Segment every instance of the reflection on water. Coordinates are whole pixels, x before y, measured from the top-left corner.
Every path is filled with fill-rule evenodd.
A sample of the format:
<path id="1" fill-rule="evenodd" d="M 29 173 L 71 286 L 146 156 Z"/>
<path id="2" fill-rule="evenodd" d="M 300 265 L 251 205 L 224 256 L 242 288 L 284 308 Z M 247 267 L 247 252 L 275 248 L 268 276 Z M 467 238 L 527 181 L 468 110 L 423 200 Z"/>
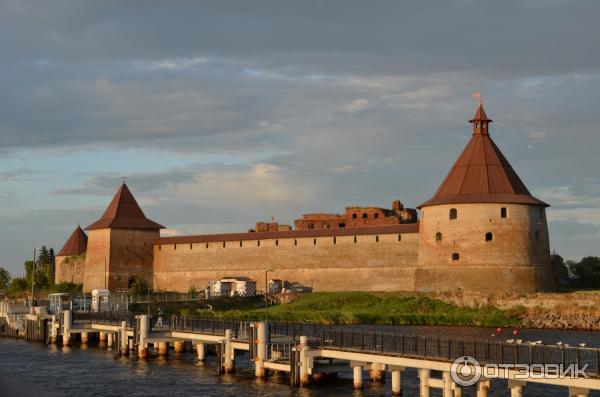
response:
<path id="1" fill-rule="evenodd" d="M 114 353 L 91 345 L 86 351 L 78 346 L 62 348 L 17 340 L 0 338 L 0 384 L 10 378 L 13 383 L 17 382 L 18 397 L 29 395 L 44 396 L 54 395 L 63 396 L 215 396 L 222 397 L 261 396 L 289 396 L 293 397 L 338 396 L 372 397 L 377 396 L 390 396 L 389 380 L 385 383 L 372 383 L 365 379 L 363 391 L 353 391 L 351 373 L 343 373 L 330 382 L 303 389 L 293 389 L 288 386 L 289 380 L 285 373 L 275 374 L 266 381 L 254 378 L 247 356 L 236 356 L 236 374 L 217 376 L 214 369 L 215 359 L 209 355 L 206 363 L 198 363 L 193 353 L 185 353 L 177 357 L 173 354 L 168 358 L 154 358 L 147 360 L 116 358 Z M 525 390 L 524 396 L 564 397 L 568 394 L 565 388 L 550 388 L 530 383 Z M 405 397 L 418 396 L 417 370 L 407 369 L 401 377 Z M 510 395 L 505 381 L 492 382 L 491 397 L 506 397 Z M 462 396 L 476 396 L 474 388 L 465 388 Z M 26 391 L 23 385 L 39 389 L 35 393 Z M 442 396 L 437 390 L 432 390 L 432 397 Z M 0 394 L 6 397 L 8 388 L 2 388 Z M 593 392 L 589 396 L 600 397 L 600 392 Z M 589 334 L 591 340 L 598 336 Z"/>

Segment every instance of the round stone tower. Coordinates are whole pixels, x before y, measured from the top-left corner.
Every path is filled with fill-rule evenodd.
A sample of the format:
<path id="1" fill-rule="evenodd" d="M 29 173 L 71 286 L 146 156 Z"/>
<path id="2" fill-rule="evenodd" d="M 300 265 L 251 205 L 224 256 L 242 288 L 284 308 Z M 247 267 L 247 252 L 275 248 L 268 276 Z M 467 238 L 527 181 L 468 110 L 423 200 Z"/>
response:
<path id="1" fill-rule="evenodd" d="M 473 131 L 471 139 L 433 197 L 419 206 L 421 213 L 418 266 L 415 279 L 415 288 L 422 291 L 435 290 L 473 290 L 485 292 L 527 292 L 551 289 L 553 285 L 552 269 L 550 265 L 549 238 L 545 210 L 547 204 L 533 197 L 489 135 L 490 120 L 480 104 L 472 121 Z"/>

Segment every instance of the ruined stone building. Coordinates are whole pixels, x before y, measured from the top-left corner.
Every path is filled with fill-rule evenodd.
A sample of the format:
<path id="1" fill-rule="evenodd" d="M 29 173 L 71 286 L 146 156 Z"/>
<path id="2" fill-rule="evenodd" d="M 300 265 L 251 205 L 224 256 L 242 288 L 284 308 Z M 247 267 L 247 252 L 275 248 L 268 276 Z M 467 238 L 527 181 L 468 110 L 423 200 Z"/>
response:
<path id="1" fill-rule="evenodd" d="M 155 289 L 186 291 L 192 286 L 199 289 L 206 287 L 210 281 L 233 275 L 248 277 L 258 281 L 258 288 L 264 288 L 265 269 L 273 270 L 272 277 L 305 286 L 316 291 L 364 290 L 369 291 L 428 290 L 465 290 L 523 292 L 551 289 L 553 281 L 545 209 L 548 205 L 532 196 L 489 134 L 490 121 L 481 104 L 473 117 L 471 138 L 433 197 L 420 205 L 421 219 L 417 219 L 417 210 L 405 208 L 400 201 L 393 201 L 391 210 L 374 207 L 347 207 L 344 214 L 307 214 L 295 221 L 295 229 L 274 222 L 258 222 L 254 231 L 236 233 L 165 237 L 159 237 L 160 225 L 146 218 L 127 186 L 123 184 L 100 219 L 88 227 L 87 252 L 83 252 L 85 234 L 79 229 L 69 238 L 57 261 L 56 282 L 82 280 L 85 292 L 96 288 L 125 289 L 134 277 L 145 277 Z"/>
<path id="2" fill-rule="evenodd" d="M 345 207 L 345 214 L 330 214 L 324 213 L 304 214 L 301 219 L 294 220 L 294 223 L 297 230 L 302 230 L 328 228 L 337 228 L 387 225 L 413 223 L 417 223 L 417 211 L 414 209 L 405 208 L 399 199 L 392 202 L 392 209 L 385 209 L 377 207 L 365 207 L 357 206 Z"/>

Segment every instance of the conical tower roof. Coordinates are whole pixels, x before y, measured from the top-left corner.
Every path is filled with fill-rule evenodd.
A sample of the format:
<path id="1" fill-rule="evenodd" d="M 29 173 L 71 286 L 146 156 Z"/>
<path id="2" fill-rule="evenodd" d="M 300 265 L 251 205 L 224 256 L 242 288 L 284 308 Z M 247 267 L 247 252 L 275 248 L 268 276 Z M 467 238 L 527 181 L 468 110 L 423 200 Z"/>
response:
<path id="1" fill-rule="evenodd" d="M 435 194 L 431 199 L 422 204 L 418 208 L 436 205 L 449 204 L 478 203 L 509 203 L 547 206 L 549 205 L 532 196 L 513 168 L 489 135 L 489 125 L 490 121 L 480 103 L 474 118 L 470 121 L 473 125 L 473 136 L 459 157 Z"/>
<path id="2" fill-rule="evenodd" d="M 124 182 L 110 203 L 108 207 L 100 219 L 86 228 L 86 230 L 90 230 L 110 228 L 123 229 L 161 229 L 165 227 L 147 218 L 146 217 L 129 189 Z"/>
<path id="3" fill-rule="evenodd" d="M 58 256 L 64 256 L 81 255 L 87 251 L 87 236 L 80 226 L 78 225 L 57 255 Z"/>

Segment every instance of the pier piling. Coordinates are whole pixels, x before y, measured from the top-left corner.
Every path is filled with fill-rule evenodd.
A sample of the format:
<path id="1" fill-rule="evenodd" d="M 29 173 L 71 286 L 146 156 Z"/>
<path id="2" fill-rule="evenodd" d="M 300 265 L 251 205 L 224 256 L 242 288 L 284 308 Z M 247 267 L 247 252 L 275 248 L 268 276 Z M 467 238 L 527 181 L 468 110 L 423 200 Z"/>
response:
<path id="1" fill-rule="evenodd" d="M 402 394 L 401 383 L 401 373 L 403 369 L 404 368 L 395 367 L 391 368 L 391 388 L 392 396 L 401 396 Z"/>
<path id="2" fill-rule="evenodd" d="M 430 389 L 429 382 L 431 370 L 422 368 L 420 368 L 419 371 L 420 393 L 420 397 L 430 397 Z"/>
<path id="3" fill-rule="evenodd" d="M 356 390 L 362 389 L 363 385 L 362 374 L 362 365 L 357 365 L 353 367 L 353 385 Z"/>
<path id="4" fill-rule="evenodd" d="M 490 389 L 490 384 L 489 380 L 483 380 L 483 379 L 478 382 L 477 387 L 477 397 L 488 397 L 489 387 Z"/>
<path id="5" fill-rule="evenodd" d="M 266 359 L 266 344 L 268 336 L 268 331 L 265 322 L 259 322 L 255 324 L 257 330 L 257 334 L 256 349 L 257 347 L 255 362 L 255 376 L 258 378 L 266 378 L 266 368 L 264 367 L 264 363 Z"/>
<path id="6" fill-rule="evenodd" d="M 205 359 L 205 344 L 203 343 L 197 343 L 196 347 L 197 359 L 200 361 L 204 361 Z"/>
<path id="7" fill-rule="evenodd" d="M 224 362 L 224 373 L 232 373 L 235 371 L 234 360 L 234 349 L 232 343 L 232 331 L 228 328 L 225 332 L 225 348 L 224 355 L 225 353 Z"/>
<path id="8" fill-rule="evenodd" d="M 63 313 L 63 346 L 70 346 L 71 342 L 71 335 L 70 331 L 72 324 L 72 314 L 71 310 L 65 310 Z"/>

